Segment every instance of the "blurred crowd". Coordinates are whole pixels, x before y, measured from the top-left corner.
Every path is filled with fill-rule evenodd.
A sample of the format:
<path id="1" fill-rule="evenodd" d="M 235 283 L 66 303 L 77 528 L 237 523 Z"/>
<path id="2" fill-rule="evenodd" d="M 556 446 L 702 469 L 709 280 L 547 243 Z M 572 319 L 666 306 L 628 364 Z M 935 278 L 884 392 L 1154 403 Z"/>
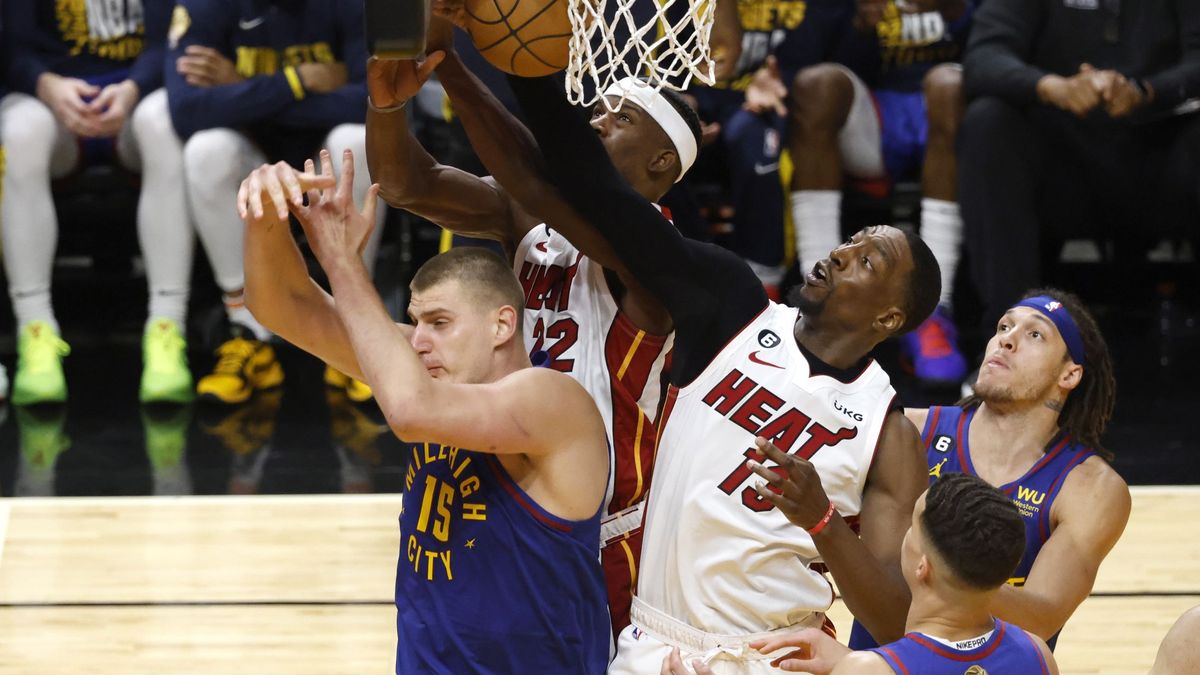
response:
<path id="1" fill-rule="evenodd" d="M 943 276 L 941 306 L 901 344 L 905 362 L 922 383 L 955 387 L 967 380 L 978 354 L 958 336 L 979 330 L 955 310 L 965 289 L 989 320 L 1041 281 L 1068 241 L 1083 240 L 1141 259 L 1164 244 L 1185 256 L 1200 224 L 1200 5 L 1189 0 L 742 0 L 719 3 L 712 39 L 718 82 L 686 91 L 705 125 L 705 143 L 696 167 L 663 201 L 685 234 L 722 243 L 746 259 L 775 298 L 864 220 L 904 222 L 917 229 L 938 258 Z M 322 148 L 355 150 L 357 201 L 366 195 L 366 58 L 362 4 L 340 0 L 3 0 L 4 68 L 0 126 L 4 155 L 2 218 L 4 272 L 15 316 L 17 356 L 9 398 L 17 405 L 64 402 L 69 361 L 51 290 L 58 241 L 57 186 L 87 167 L 109 164 L 138 177 L 137 233 L 148 291 L 139 397 L 142 402 L 187 402 L 197 397 L 232 406 L 279 385 L 285 377 L 269 333 L 243 305 L 242 224 L 232 205 L 241 180 L 256 165 L 283 160 L 299 167 Z M 188 317 L 196 234 L 222 296 L 229 329 L 208 370 L 188 365 Z M 423 141 L 448 164 L 482 171 L 435 78 L 408 110 Z M 324 382 L 358 403 L 372 397 L 368 386 L 327 367 Z M 461 51 L 502 100 L 511 101 L 502 76 L 482 63 L 461 34 Z M 389 210 L 379 209 L 379 228 L 362 254 L 369 266 L 375 262 Z"/>

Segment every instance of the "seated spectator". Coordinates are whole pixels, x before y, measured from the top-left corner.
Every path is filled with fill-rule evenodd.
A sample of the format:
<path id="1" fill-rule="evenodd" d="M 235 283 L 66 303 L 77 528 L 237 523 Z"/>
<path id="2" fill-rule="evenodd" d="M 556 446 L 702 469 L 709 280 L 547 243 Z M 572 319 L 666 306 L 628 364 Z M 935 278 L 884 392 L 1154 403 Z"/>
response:
<path id="1" fill-rule="evenodd" d="M 951 62 L 960 58 L 976 0 L 950 0 L 935 11 L 919 11 L 895 0 L 859 0 L 852 30 L 837 52 L 844 64 L 824 63 L 801 70 L 793 82 L 789 148 L 795 168 L 791 181 L 791 206 L 801 271 L 806 271 L 841 241 L 841 200 L 844 181 L 849 178 L 870 194 L 885 196 L 893 182 L 919 176 L 922 182 L 921 235 L 937 258 L 941 269 L 942 287 L 939 309 L 916 330 L 902 337 L 901 344 L 919 380 L 933 384 L 958 384 L 967 374 L 967 364 L 956 343 L 957 332 L 951 318 L 951 303 L 963 229 L 957 203 L 954 143 L 963 108 L 960 69 Z"/>
<path id="2" fill-rule="evenodd" d="M 327 0 L 277 0 L 237 3 L 220 0 L 180 0 L 171 18 L 166 81 L 172 119 L 183 138 L 188 191 L 200 237 L 222 291 L 231 330 L 230 338 L 219 347 L 216 368 L 195 387 L 202 399 L 229 404 L 244 403 L 255 391 L 280 385 L 284 373 L 268 341 L 270 334 L 247 310 L 243 301 L 243 228 L 233 206 L 242 178 L 262 163 L 280 161 L 299 166 L 324 146 L 336 154 L 349 147 L 359 159 L 353 197 L 362 201 L 371 182 L 365 161 L 366 57 L 362 3 Z M 344 389 L 353 400 L 361 401 L 371 397 L 367 386 L 329 367 L 324 375 L 327 385 Z M 380 208 L 376 229 L 363 254 L 372 267 L 387 210 Z"/>
<path id="3" fill-rule="evenodd" d="M 716 168 L 720 182 L 728 181 L 733 212 L 731 237 L 721 242 L 746 260 L 772 296 L 778 298 L 778 287 L 784 276 L 784 211 L 779 169 L 787 116 L 787 82 L 798 69 L 828 59 L 835 43 L 829 37 L 840 35 L 850 19 L 851 0 L 814 0 L 807 3 L 790 0 L 741 0 L 735 4 L 742 35 L 738 58 L 729 53 L 737 49 L 715 49 L 719 80 L 714 87 L 693 86 L 688 92 L 696 99 L 699 116 L 707 124 L 719 124 L 719 141 L 704 148 L 691 181 L 708 168 Z M 733 3 L 717 3 L 718 13 L 730 7 Z M 714 40 L 718 39 L 716 31 L 721 22 L 714 25 Z"/>
<path id="4" fill-rule="evenodd" d="M 91 162 L 112 162 L 143 174 L 136 221 L 149 285 L 149 306 L 143 341 L 144 360 L 140 388 L 140 400 L 184 402 L 192 398 L 192 378 L 186 362 L 185 321 L 194 239 L 187 219 L 181 145 L 171 125 L 165 93 L 161 91 L 163 48 L 170 5 L 161 0 L 123 3 L 10 0 L 4 4 L 4 39 L 8 52 L 8 81 L 13 91 L 0 102 L 0 131 L 7 157 L 3 188 L 4 260 L 18 331 L 18 360 L 11 399 L 18 405 L 65 401 L 68 393 L 61 359 L 68 354 L 51 301 L 51 277 L 57 243 L 58 225 L 50 183 Z"/>
<path id="5" fill-rule="evenodd" d="M 960 198 L 971 270 L 989 319 L 1001 313 L 1027 289 L 1042 282 L 1041 244 L 1052 237 L 1085 232 L 1098 235 L 1096 223 L 1122 229 L 1125 236 L 1167 234 L 1153 230 L 1165 225 L 1196 226 L 1200 201 L 1200 115 L 1182 113 L 1181 103 L 1200 95 L 1200 6 L 1195 0 L 1168 0 L 1065 2 L 1058 0 L 987 0 L 979 10 L 964 60 L 964 86 L 969 99 L 959 144 Z"/>

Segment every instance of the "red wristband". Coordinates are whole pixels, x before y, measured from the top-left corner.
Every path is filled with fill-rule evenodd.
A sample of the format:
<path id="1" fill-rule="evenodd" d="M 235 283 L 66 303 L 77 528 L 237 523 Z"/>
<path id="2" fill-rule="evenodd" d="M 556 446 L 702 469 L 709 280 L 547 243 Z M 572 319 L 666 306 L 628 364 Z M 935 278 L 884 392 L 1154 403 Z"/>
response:
<path id="1" fill-rule="evenodd" d="M 831 499 L 827 510 L 822 519 L 814 526 L 805 530 L 811 535 L 809 536 L 816 536 L 826 527 L 832 518 L 835 512 L 835 507 Z"/>

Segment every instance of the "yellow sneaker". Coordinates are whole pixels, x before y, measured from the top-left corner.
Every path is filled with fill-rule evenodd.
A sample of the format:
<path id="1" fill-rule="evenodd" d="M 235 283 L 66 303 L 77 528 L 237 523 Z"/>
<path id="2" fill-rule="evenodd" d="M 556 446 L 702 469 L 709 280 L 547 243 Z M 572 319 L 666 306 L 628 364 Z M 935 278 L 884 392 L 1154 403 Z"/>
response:
<path id="1" fill-rule="evenodd" d="M 18 343 L 18 362 L 12 390 L 12 402 L 17 405 L 64 402 L 67 397 L 67 388 L 61 359 L 70 353 L 70 348 L 46 321 L 32 321 L 21 330 Z"/>
<path id="2" fill-rule="evenodd" d="M 344 391 L 348 399 L 355 403 L 363 403 L 374 397 L 371 388 L 365 383 L 347 375 L 332 367 L 327 365 L 324 375 L 324 381 L 327 386 Z"/>
<path id="3" fill-rule="evenodd" d="M 212 372 L 198 382 L 196 390 L 202 400 L 228 404 L 244 403 L 256 391 L 280 386 L 284 378 L 283 370 L 271 346 L 257 339 L 235 336 L 224 343 L 217 349 L 218 361 Z"/>
<path id="4" fill-rule="evenodd" d="M 187 403 L 194 398 L 193 380 L 187 361 L 187 343 L 175 321 L 163 317 L 152 321 L 146 328 L 143 339 L 143 368 L 140 387 L 139 398 L 142 403 L 162 402 L 177 403 Z"/>
<path id="5" fill-rule="evenodd" d="M 387 426 L 376 421 L 364 413 L 363 409 L 353 403 L 343 391 L 331 388 L 326 391 L 326 399 L 330 412 L 331 434 L 335 445 L 346 448 L 372 465 L 378 465 L 382 460 L 382 456 L 377 446 L 377 438 L 388 430 Z"/>

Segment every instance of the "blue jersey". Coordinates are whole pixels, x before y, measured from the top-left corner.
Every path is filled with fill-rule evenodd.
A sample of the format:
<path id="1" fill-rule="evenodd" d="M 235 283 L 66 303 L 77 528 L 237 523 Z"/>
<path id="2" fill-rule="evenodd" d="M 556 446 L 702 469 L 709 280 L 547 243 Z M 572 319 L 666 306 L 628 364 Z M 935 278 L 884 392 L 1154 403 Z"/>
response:
<path id="1" fill-rule="evenodd" d="M 902 11 L 895 0 L 889 0 L 885 5 L 882 17 L 872 33 L 864 33 L 852 28 L 838 47 L 837 60 L 852 68 L 872 89 L 921 93 L 923 77 L 938 63 L 961 61 L 977 0 L 965 0 L 963 14 L 949 21 L 938 11 L 912 13 Z"/>
<path id="2" fill-rule="evenodd" d="M 993 634 L 979 646 L 968 650 L 953 649 L 920 633 L 910 633 L 897 641 L 872 650 L 883 658 L 897 675 L 962 675 L 966 673 L 989 673 L 993 675 L 1045 675 L 1050 671 L 1041 651 L 1031 637 L 1018 627 L 995 618 L 995 628 Z"/>
<path id="3" fill-rule="evenodd" d="M 603 673 L 607 666 L 610 635 L 605 586 L 599 561 L 600 513 L 584 521 L 568 521 L 544 511 L 513 481 L 496 456 L 434 444 L 414 444 L 407 474 L 400 524 L 401 544 L 395 591 L 398 635 L 396 673 Z"/>
<path id="4" fill-rule="evenodd" d="M 8 51 L 6 83 L 15 90 L 35 97 L 38 78 L 46 72 L 83 79 L 101 85 L 112 82 L 117 74 L 135 81 L 143 98 L 162 85 L 164 49 L 171 0 L 122 0 L 115 2 L 53 2 L 46 0 L 7 0 L 3 6 L 4 37 Z"/>
<path id="5" fill-rule="evenodd" d="M 1047 451 L 1023 476 L 999 487 L 1016 505 L 1025 524 L 1026 532 L 1025 553 L 1008 583 L 1018 587 L 1023 585 L 1041 549 L 1051 535 L 1050 514 L 1054 502 L 1069 472 L 1095 454 L 1090 448 L 1076 443 L 1063 433 L 1051 442 Z M 978 408 L 965 409 L 955 406 L 929 408 L 921 439 L 926 449 L 931 483 L 944 473 L 963 473 L 977 475 L 970 456 L 968 428 Z M 876 645 L 856 622 L 850 646 L 861 649 Z M 1057 634 L 1047 642 L 1053 650 Z"/>
<path id="6" fill-rule="evenodd" d="M 320 145 L 329 129 L 341 124 L 366 122 L 366 58 L 363 3 L 340 0 L 179 0 L 170 19 L 165 77 L 173 124 L 183 139 L 201 130 L 218 127 L 235 128 L 248 132 L 270 157 L 302 162 L 312 148 L 306 147 L 295 157 L 279 157 L 282 150 L 299 145 Z M 235 64 L 241 82 L 208 87 L 193 86 L 174 68 L 177 60 L 192 45 L 213 48 Z M 306 91 L 295 67 L 306 63 L 345 64 L 348 83 L 329 94 Z"/>

